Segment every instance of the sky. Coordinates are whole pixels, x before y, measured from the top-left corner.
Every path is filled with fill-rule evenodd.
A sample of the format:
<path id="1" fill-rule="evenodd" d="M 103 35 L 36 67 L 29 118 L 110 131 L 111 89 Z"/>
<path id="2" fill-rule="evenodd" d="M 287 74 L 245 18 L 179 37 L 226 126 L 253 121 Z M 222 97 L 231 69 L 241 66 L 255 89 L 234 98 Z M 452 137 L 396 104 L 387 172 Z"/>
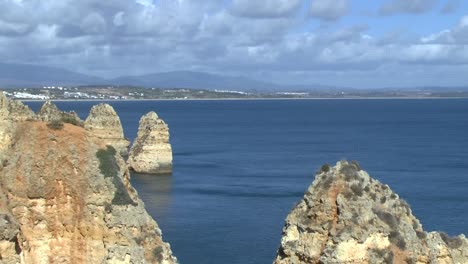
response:
<path id="1" fill-rule="evenodd" d="M 318 84 L 359 88 L 439 86 L 468 86 L 468 1 L 464 0 L 216 0 L 79 0 L 0 0 L 0 62 L 54 66 L 106 78 L 119 76 L 174 71 L 197 71 L 247 77 L 283 84 Z"/>

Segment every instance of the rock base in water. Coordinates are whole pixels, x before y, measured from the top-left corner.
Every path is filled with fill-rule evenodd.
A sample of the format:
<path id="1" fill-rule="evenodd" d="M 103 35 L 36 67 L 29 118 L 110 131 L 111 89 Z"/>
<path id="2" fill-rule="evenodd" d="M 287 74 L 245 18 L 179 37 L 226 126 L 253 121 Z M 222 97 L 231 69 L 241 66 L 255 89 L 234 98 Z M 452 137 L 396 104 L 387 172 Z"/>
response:
<path id="1" fill-rule="evenodd" d="M 167 125 L 163 120 L 159 118 L 155 112 L 151 112 L 141 117 L 139 125 L 138 135 L 130 151 L 128 162 L 130 168 L 139 173 L 156 174 L 172 174 L 172 149 L 169 140 L 169 130 Z"/>

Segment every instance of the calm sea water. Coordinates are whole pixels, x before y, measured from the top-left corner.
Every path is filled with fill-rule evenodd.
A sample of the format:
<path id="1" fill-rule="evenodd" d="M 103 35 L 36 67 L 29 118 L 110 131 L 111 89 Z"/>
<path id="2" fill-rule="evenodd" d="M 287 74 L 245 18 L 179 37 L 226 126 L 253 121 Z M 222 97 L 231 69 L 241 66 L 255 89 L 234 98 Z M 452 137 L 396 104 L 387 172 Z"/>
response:
<path id="1" fill-rule="evenodd" d="M 314 173 L 323 163 L 334 163 L 341 159 L 357 160 L 370 175 L 388 184 L 408 202 L 426 230 L 443 230 L 452 235 L 460 233 L 468 233 L 468 133 L 468 99 L 452 100 L 286 100 L 264 101 L 140 101 L 110 102 L 120 115 L 127 137 L 135 138 L 140 116 L 153 109 L 169 124 L 174 155 L 174 171 L 172 177 L 158 177 L 133 174 L 132 181 L 146 205 L 147 209 L 160 225 L 165 240 L 171 243 L 173 251 L 182 263 L 271 263 L 279 243 L 285 217 L 313 180 Z M 96 102 L 57 102 L 62 110 L 76 110 L 83 119 L 91 107 Z M 41 103 L 28 103 L 36 110 Z"/>

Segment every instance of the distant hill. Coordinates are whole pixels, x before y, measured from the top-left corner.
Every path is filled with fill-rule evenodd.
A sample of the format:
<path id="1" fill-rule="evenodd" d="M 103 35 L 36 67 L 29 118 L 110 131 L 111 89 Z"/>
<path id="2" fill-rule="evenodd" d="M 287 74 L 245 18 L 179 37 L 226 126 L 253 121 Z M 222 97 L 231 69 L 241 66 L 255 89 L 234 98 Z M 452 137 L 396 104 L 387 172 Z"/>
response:
<path id="1" fill-rule="evenodd" d="M 115 85 L 124 85 L 165 88 L 177 88 L 235 90 L 275 90 L 281 88 L 281 86 L 266 82 L 259 81 L 242 77 L 233 77 L 199 72 L 179 71 L 133 76 L 124 76 L 108 80 L 63 69 L 53 67 L 33 65 L 0 63 L 0 86 L 7 87 L 25 87 L 23 86 L 38 87 L 48 85 L 100 85 L 104 84 Z"/>
<path id="2" fill-rule="evenodd" d="M 200 72 L 182 71 L 175 71 L 171 72 L 159 73 L 136 76 L 127 76 L 121 77 L 111 80 L 111 83 L 121 85 L 134 85 L 147 87 L 170 88 L 186 88 L 197 89 L 240 90 L 244 91 L 253 90 L 268 90 L 266 91 L 278 90 L 283 87 L 278 85 L 266 82 L 259 81 L 243 77 L 235 77 L 212 74 Z"/>
<path id="3" fill-rule="evenodd" d="M 7 88 L 53 86 L 65 86 L 74 85 L 78 86 L 93 85 L 120 85 L 137 86 L 151 88 L 179 88 L 194 89 L 225 90 L 269 92 L 309 92 L 332 93 L 344 91 L 358 91 L 363 92 L 377 90 L 381 92 L 400 91 L 404 92 L 413 91 L 422 91 L 438 93 L 455 92 L 464 92 L 468 91 L 468 86 L 449 87 L 433 86 L 390 88 L 392 87 L 379 87 L 371 89 L 357 89 L 349 87 L 344 87 L 316 84 L 293 85 L 277 84 L 266 81 L 259 80 L 238 76 L 228 76 L 220 74 L 216 74 L 190 71 L 175 71 L 132 76 L 123 76 L 112 79 L 106 79 L 94 76 L 79 73 L 59 68 L 38 65 L 0 63 L 0 89 Z"/>
<path id="4" fill-rule="evenodd" d="M 313 84 L 307 85 L 284 85 L 276 84 L 266 81 L 262 81 L 239 76 L 230 76 L 200 72 L 186 71 L 178 71 L 158 73 L 134 76 L 124 76 L 113 79 L 106 79 L 79 73 L 63 69 L 53 67 L 34 65 L 0 63 L 0 88 L 10 87 L 14 88 L 19 87 L 63 86 L 72 85 L 122 85 L 163 88 L 177 88 L 198 89 L 221 90 L 254 91 L 265 91 L 269 92 L 282 91 L 336 91 L 350 88 L 337 87 Z"/>
<path id="5" fill-rule="evenodd" d="M 14 64 L 0 63 L 0 86 L 5 87 L 22 87 L 27 86 L 36 87 L 49 85 L 53 85 L 57 86 L 62 85 L 80 85 L 99 84 L 103 84 L 107 82 L 106 80 L 101 78 L 78 73 L 54 67 L 19 64 Z"/>

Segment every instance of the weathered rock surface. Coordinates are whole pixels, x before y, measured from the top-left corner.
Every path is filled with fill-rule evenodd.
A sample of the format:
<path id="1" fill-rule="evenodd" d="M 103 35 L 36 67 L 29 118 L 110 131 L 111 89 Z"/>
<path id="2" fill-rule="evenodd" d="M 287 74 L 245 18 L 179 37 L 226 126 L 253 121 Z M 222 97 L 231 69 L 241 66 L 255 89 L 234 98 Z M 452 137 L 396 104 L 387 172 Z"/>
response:
<path id="1" fill-rule="evenodd" d="M 84 123 L 85 129 L 89 131 L 94 137 L 98 139 L 106 145 L 112 146 L 119 151 L 122 156 L 127 156 L 130 143 L 124 136 L 122 125 L 119 117 L 113 108 L 113 107 L 107 104 L 100 104 L 93 106 L 87 118 Z"/>
<path id="2" fill-rule="evenodd" d="M 302 199 L 295 207 L 287 217 L 279 250 L 274 263 L 383 263 L 461 263 L 468 263 L 468 241 L 464 235 L 452 238 L 443 233 L 433 232 L 428 233 L 423 230 L 419 220 L 414 217 L 408 204 L 397 195 L 387 186 L 372 178 L 355 163 L 341 161 L 334 168 L 324 165 Z"/>
<path id="3" fill-rule="evenodd" d="M 0 263 L 168 263 L 177 263 L 168 244 L 162 241 L 161 232 L 156 223 L 144 209 L 144 205 L 129 182 L 129 173 L 124 160 L 115 149 L 93 135 L 91 131 L 75 125 L 65 124 L 63 128 L 54 130 L 48 127 L 46 122 L 30 120 L 16 122 L 10 143 L 3 151 L 5 152 L 0 163 Z"/>
<path id="4" fill-rule="evenodd" d="M 83 126 L 83 122 L 76 113 L 77 112 L 66 112 L 59 110 L 57 106 L 50 101 L 46 101 L 42 106 L 38 113 L 37 114 L 37 119 L 38 119 L 45 122 L 56 121 L 60 121 L 66 123 Z"/>
<path id="5" fill-rule="evenodd" d="M 2 91 L 0 91 L 0 120 L 22 121 L 35 118 L 34 112 L 28 107 L 19 101 L 13 100 L 8 100 Z"/>
<path id="6" fill-rule="evenodd" d="M 16 127 L 18 122 L 22 121 L 35 119 L 35 114 L 30 108 L 23 104 L 19 101 L 8 100 L 2 91 L 0 91 L 0 160 L 2 160 L 6 150 L 10 145 L 13 138 Z"/>
<path id="7" fill-rule="evenodd" d="M 169 140 L 169 129 L 166 123 L 161 119 L 158 116 L 155 112 L 149 112 L 140 119 L 137 138 L 134 143 L 130 151 L 128 162 L 130 168 L 137 172 L 152 174 L 170 174 L 172 171 L 172 149 Z"/>
<path id="8" fill-rule="evenodd" d="M 11 214 L 7 205 L 7 201 L 2 189 L 0 187 L 0 263 L 20 263 L 20 254 L 18 236 L 20 232 L 19 226 L 15 219 Z"/>

